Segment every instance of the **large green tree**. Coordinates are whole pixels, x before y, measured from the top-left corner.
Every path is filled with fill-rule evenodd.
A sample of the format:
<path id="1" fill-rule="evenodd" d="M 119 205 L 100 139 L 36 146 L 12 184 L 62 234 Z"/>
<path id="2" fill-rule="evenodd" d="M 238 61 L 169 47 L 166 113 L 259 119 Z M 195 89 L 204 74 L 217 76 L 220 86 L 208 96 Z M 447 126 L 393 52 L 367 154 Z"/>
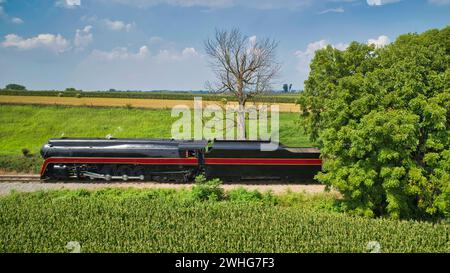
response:
<path id="1" fill-rule="evenodd" d="M 394 218 L 450 216 L 450 67 L 450 26 L 440 30 L 433 29 L 421 34 L 408 34 L 398 37 L 396 41 L 378 50 L 374 46 L 352 42 L 344 52 L 330 46 L 317 52 L 311 64 L 311 71 L 299 101 L 302 111 L 302 123 L 312 140 L 319 144 L 324 161 L 323 171 L 316 176 L 318 180 L 339 190 L 343 195 L 343 208 L 356 214 L 370 216 L 389 215 Z"/>

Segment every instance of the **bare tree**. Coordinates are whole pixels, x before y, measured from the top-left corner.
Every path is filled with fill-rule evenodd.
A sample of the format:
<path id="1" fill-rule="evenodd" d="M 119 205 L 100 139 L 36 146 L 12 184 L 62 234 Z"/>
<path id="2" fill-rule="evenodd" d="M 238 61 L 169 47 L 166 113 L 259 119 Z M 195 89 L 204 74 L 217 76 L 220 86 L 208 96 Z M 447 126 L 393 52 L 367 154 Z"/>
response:
<path id="1" fill-rule="evenodd" d="M 238 128 L 238 139 L 245 139 L 245 105 L 247 101 L 262 93 L 271 90 L 271 82 L 279 72 L 280 66 L 276 59 L 276 54 L 277 42 L 270 39 L 258 39 L 242 35 L 238 29 L 233 29 L 229 31 L 223 30 L 217 30 L 214 38 L 205 41 L 205 51 L 211 58 L 211 66 L 217 78 L 217 82 L 214 84 L 208 83 L 209 89 L 214 92 L 219 93 L 229 92 L 235 95 L 239 104 L 238 117 L 237 122 Z"/>

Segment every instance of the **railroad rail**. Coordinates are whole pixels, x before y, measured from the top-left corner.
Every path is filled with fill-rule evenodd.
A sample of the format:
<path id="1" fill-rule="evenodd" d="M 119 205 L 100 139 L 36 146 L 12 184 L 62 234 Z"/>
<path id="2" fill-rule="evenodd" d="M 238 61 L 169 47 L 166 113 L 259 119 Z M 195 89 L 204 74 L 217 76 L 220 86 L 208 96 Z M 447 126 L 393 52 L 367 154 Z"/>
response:
<path id="1" fill-rule="evenodd" d="M 41 180 L 39 175 L 20 175 L 11 174 L 9 175 L 0 175 L 0 183 L 43 183 L 48 182 L 45 184 L 60 183 L 71 183 L 92 184 L 107 184 L 111 185 L 120 184 L 148 184 L 169 185 L 173 185 L 186 186 L 193 185 L 194 181 L 184 182 L 162 182 L 145 180 L 145 181 L 138 180 L 122 181 L 115 181 L 93 180 L 85 179 L 87 180 L 79 180 L 71 179 L 63 181 L 47 180 Z M 236 185 L 244 185 L 267 186 L 277 186 L 284 185 L 288 186 L 303 185 L 318 185 L 320 184 L 298 183 L 290 183 L 285 181 L 279 180 L 242 180 L 238 182 L 223 182 L 223 185 L 227 185 L 231 186 Z"/>
<path id="2" fill-rule="evenodd" d="M 31 182 L 41 182 L 40 177 L 39 175 L 0 175 L 0 182 L 20 182 L 24 183 Z"/>

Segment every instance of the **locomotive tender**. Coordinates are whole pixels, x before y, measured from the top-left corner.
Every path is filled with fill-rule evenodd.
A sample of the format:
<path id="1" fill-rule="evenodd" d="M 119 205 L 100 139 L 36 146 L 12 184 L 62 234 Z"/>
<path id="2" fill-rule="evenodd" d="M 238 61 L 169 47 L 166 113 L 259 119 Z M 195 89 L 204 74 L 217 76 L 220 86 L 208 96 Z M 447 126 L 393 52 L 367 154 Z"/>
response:
<path id="1" fill-rule="evenodd" d="M 192 180 L 195 176 L 204 172 L 208 179 L 219 178 L 226 182 L 236 182 L 244 180 L 280 180 L 286 182 L 314 182 L 313 176 L 322 169 L 319 149 L 312 148 L 290 148 L 280 144 L 277 150 L 271 151 L 261 151 L 261 144 L 265 141 L 191 140 L 156 139 L 134 139 L 70 138 L 50 139 L 41 149 L 41 155 L 45 160 L 40 173 L 41 179 L 56 180 L 82 179 L 115 180 L 145 180 L 163 182 L 187 182 Z"/>

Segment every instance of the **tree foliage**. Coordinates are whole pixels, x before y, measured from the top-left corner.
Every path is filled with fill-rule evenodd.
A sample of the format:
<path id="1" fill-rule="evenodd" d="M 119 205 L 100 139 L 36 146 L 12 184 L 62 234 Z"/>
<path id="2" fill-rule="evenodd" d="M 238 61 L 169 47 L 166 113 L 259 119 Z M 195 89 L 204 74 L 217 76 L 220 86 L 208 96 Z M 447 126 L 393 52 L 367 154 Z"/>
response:
<path id="1" fill-rule="evenodd" d="M 5 86 L 5 90 L 17 90 L 22 91 L 26 90 L 26 87 L 22 85 L 16 84 L 9 84 Z"/>
<path id="2" fill-rule="evenodd" d="M 450 67 L 450 26 L 441 30 L 434 29 L 420 34 L 408 34 L 400 36 L 395 42 L 383 48 L 354 42 L 344 51 L 329 47 L 317 51 L 311 65 L 311 71 L 299 101 L 304 118 L 302 125 L 311 137 L 321 148 L 324 161 L 323 171 L 316 177 L 325 184 L 337 188 L 344 196 L 343 208 L 356 214 L 370 216 L 388 215 L 394 218 L 450 216 L 450 210 Z"/>
<path id="3" fill-rule="evenodd" d="M 288 84 L 287 83 L 283 84 L 283 92 L 286 93 L 290 93 L 292 89 L 292 84 Z"/>

